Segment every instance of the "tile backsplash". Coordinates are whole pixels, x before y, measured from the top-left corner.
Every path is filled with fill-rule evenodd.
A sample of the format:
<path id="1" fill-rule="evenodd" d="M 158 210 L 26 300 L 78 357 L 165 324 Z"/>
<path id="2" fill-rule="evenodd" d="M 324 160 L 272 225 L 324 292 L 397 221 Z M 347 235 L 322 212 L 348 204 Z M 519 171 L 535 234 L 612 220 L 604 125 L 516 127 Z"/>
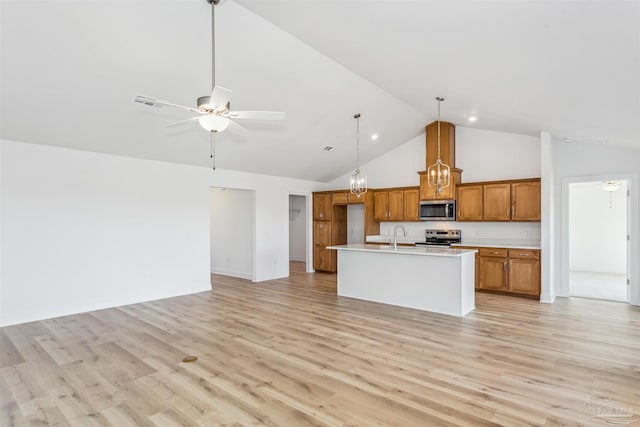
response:
<path id="1" fill-rule="evenodd" d="M 462 234 L 462 239 L 527 239 L 539 241 L 541 236 L 540 222 L 480 222 L 428 221 L 426 222 L 384 222 L 380 224 L 380 235 L 393 235 L 393 230 L 396 225 L 403 225 L 409 236 L 424 236 L 424 229 L 460 229 Z"/>

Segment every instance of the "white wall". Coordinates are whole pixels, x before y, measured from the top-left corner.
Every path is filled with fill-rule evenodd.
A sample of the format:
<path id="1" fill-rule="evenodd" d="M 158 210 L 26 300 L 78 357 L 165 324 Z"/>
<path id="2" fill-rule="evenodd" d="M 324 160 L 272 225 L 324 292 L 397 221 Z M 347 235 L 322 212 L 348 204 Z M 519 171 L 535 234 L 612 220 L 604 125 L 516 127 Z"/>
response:
<path id="1" fill-rule="evenodd" d="M 253 230 L 254 220 L 253 191 L 239 190 L 216 187 L 210 189 L 210 232 L 211 272 L 248 279 L 253 279 L 253 245 L 254 235 Z"/>
<path id="2" fill-rule="evenodd" d="M 347 244 L 360 244 L 365 242 L 364 233 L 364 204 L 354 204 L 352 205 L 347 205 Z"/>
<path id="3" fill-rule="evenodd" d="M 462 182 L 471 182 L 540 177 L 541 171 L 540 148 L 540 137 L 535 137 L 473 128 L 460 126 L 456 126 L 456 167 L 463 169 Z"/>
<path id="4" fill-rule="evenodd" d="M 419 178 L 418 171 L 422 171 L 426 169 L 426 156 L 425 133 L 405 143 L 377 158 L 359 167 L 367 177 L 367 183 L 369 188 L 378 188 L 408 186 L 415 186 L 419 185 Z M 330 182 L 327 186 L 328 189 L 342 189 L 349 188 L 349 176 L 355 172 L 351 171 L 337 179 Z"/>
<path id="5" fill-rule="evenodd" d="M 292 261 L 306 261 L 306 221 L 307 217 L 306 210 L 306 200 L 304 196 L 290 195 L 289 198 L 289 259 Z"/>
<path id="6" fill-rule="evenodd" d="M 1 141 L 2 211 L 2 275 L 0 281 L 0 326 L 108 307 L 202 291 L 209 289 L 208 194 L 204 169 L 200 168 L 29 144 Z"/>
<path id="7" fill-rule="evenodd" d="M 627 274 L 627 190 L 626 181 L 622 181 L 619 189 L 613 193 L 602 190 L 601 180 L 596 182 L 574 183 L 569 185 L 569 270 Z"/>
<path id="8" fill-rule="evenodd" d="M 326 186 L 316 182 L 230 171 L 152 161 L 9 141 L 0 141 L 0 235 L 0 326 L 200 291 L 209 289 L 209 186 L 255 190 L 255 210 L 254 275 L 256 282 L 288 276 L 288 193 L 307 194 Z M 311 253 L 310 241 L 307 253 Z"/>
<path id="9" fill-rule="evenodd" d="M 553 148 L 555 183 L 555 204 L 556 208 L 551 214 L 551 219 L 554 223 L 559 235 L 555 242 L 555 248 L 560 257 L 560 261 L 553 273 L 553 285 L 559 295 L 568 296 L 568 268 L 569 264 L 568 251 L 569 236 L 567 231 L 569 218 L 568 211 L 568 185 L 573 182 L 590 181 L 606 179 L 628 179 L 630 192 L 629 207 L 630 216 L 629 218 L 631 239 L 629 256 L 632 261 L 630 266 L 631 295 L 630 300 L 632 304 L 640 305 L 640 270 L 636 260 L 640 259 L 640 252 L 638 227 L 639 223 L 639 208 L 638 201 L 640 194 L 638 190 L 638 177 L 640 173 L 640 151 L 617 148 L 602 145 L 577 143 L 569 144 L 563 142 L 553 141 Z"/>

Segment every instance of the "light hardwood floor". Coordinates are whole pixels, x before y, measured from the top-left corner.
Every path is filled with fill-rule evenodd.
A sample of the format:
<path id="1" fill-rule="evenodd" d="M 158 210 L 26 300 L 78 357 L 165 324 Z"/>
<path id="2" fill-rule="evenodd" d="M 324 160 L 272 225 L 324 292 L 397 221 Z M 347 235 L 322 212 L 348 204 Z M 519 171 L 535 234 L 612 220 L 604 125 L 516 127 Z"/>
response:
<path id="1" fill-rule="evenodd" d="M 335 275 L 306 274 L 299 263 L 293 263 L 291 278 L 254 284 L 244 280 L 212 275 L 213 291 L 8 327 L 0 329 L 0 426 L 35 425 L 110 426 L 369 425 L 424 426 L 447 425 L 603 425 L 590 419 L 594 409 L 610 400 L 640 416 L 640 309 L 625 304 L 581 299 L 560 299 L 552 305 L 506 296 L 477 294 L 477 310 L 462 319 L 340 297 L 335 295 Z M 194 363 L 180 362 L 188 354 L 200 358 Z M 591 407 L 585 406 L 585 399 L 593 393 Z"/>

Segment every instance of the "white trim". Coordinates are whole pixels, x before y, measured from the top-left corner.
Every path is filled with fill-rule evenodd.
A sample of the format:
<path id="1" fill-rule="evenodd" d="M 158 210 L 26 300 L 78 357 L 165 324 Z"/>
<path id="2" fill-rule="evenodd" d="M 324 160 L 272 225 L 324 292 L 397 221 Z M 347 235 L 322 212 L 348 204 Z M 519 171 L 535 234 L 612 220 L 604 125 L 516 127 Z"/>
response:
<path id="1" fill-rule="evenodd" d="M 543 303 L 552 303 L 555 301 L 556 297 L 556 295 L 545 294 L 541 294 L 540 297 L 540 302 Z"/>
<path id="2" fill-rule="evenodd" d="M 287 203 L 287 208 L 286 212 L 287 216 L 287 224 L 289 224 L 289 196 L 300 196 L 305 197 L 305 226 L 306 234 L 305 232 L 306 246 L 306 259 L 291 259 L 289 260 L 305 262 L 306 264 L 305 268 L 306 272 L 311 273 L 315 272 L 313 269 L 313 227 L 312 214 L 313 216 L 312 207 L 313 209 L 312 203 L 313 197 L 312 193 L 290 191 L 286 193 Z M 289 227 L 287 227 L 287 237 L 286 235 L 287 243 L 289 240 Z M 287 245 L 287 258 L 291 257 Z M 290 276 L 289 266 L 287 266 L 287 276 Z"/>
<path id="3" fill-rule="evenodd" d="M 628 256 L 628 260 L 635 260 L 640 258 L 638 220 L 640 216 L 638 199 L 640 195 L 638 173 L 626 173 L 622 174 L 615 174 L 569 177 L 562 178 L 562 202 L 560 247 L 561 245 L 561 261 L 560 265 L 562 282 L 558 287 L 559 296 L 569 297 L 569 235 L 568 231 L 569 223 L 569 184 L 575 183 L 610 180 L 626 180 L 628 184 L 629 195 L 628 204 L 627 226 L 630 237 Z M 638 265 L 628 263 L 628 276 L 630 283 L 629 302 L 633 305 L 640 305 L 640 274 Z"/>
<path id="4" fill-rule="evenodd" d="M 216 269 L 212 268 L 210 273 L 217 274 L 249 280 L 252 280 L 253 274 L 250 272 L 244 272 L 222 269 Z"/>

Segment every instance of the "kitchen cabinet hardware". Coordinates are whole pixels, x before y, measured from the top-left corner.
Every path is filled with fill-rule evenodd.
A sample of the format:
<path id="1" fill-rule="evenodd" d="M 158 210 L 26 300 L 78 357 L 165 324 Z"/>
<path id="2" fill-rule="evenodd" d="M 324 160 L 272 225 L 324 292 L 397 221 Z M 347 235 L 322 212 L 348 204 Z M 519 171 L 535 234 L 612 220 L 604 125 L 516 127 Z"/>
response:
<path id="1" fill-rule="evenodd" d="M 540 221 L 541 216 L 540 193 L 540 178 L 529 179 L 481 182 L 459 184 L 456 191 L 458 207 L 460 214 L 458 220 L 463 221 Z"/>
<path id="2" fill-rule="evenodd" d="M 541 284 L 540 279 L 540 250 L 493 248 L 464 246 L 468 249 L 477 249 L 476 258 L 476 290 L 505 293 L 522 296 L 539 297 Z"/>

